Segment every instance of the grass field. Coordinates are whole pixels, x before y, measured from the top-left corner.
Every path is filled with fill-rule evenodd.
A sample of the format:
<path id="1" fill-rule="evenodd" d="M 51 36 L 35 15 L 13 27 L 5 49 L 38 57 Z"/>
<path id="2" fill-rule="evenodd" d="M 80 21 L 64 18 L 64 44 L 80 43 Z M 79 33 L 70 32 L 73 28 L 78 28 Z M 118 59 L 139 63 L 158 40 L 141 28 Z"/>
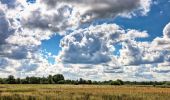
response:
<path id="1" fill-rule="evenodd" d="M 0 100 L 170 100 L 170 88 L 148 87 L 130 86 L 121 86 L 101 85 L 0 85 Z"/>

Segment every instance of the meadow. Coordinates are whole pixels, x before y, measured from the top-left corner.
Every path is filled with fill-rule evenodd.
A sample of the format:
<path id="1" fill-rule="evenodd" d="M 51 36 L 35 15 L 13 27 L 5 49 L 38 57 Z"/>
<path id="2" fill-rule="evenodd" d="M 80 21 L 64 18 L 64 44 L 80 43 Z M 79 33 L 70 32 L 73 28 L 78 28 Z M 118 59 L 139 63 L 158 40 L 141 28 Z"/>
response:
<path id="1" fill-rule="evenodd" d="M 103 85 L 51 85 L 46 84 L 42 85 L 38 84 L 37 85 L 29 84 L 1 84 L 0 87 L 0 100 L 169 100 L 170 98 L 170 88 L 166 88 L 147 86 L 121 86 Z"/>

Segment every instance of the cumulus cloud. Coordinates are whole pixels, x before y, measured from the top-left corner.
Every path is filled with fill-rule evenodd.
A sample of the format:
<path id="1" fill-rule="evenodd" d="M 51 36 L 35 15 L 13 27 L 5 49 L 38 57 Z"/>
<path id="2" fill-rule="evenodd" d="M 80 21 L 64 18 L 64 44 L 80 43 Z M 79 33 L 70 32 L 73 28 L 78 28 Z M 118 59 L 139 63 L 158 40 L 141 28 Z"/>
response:
<path id="1" fill-rule="evenodd" d="M 19 3 L 15 0 L 0 0 L 1 3 L 4 4 L 9 8 L 15 8 L 18 4 Z"/>
<path id="2" fill-rule="evenodd" d="M 124 65 L 134 65 L 149 64 L 160 63 L 164 62 L 164 60 L 165 56 L 164 56 L 166 52 L 155 49 L 155 46 L 154 48 L 153 43 L 145 42 L 138 42 L 134 41 L 130 40 L 132 41 L 123 42 L 123 47 L 120 51 L 120 56 L 118 60 Z"/>
<path id="3" fill-rule="evenodd" d="M 106 1 L 100 0 L 56 0 L 50 0 L 42 1 L 44 0 L 40 1 L 48 5 L 48 7 L 53 8 L 58 5 L 58 4 L 63 3 L 69 4 L 75 6 L 79 10 L 82 17 L 90 16 L 92 19 L 97 18 L 103 18 L 114 17 L 120 14 L 125 15 L 125 13 L 128 14 L 130 15 L 128 16 L 135 15 L 134 11 L 139 11 L 142 15 L 146 15 L 149 10 L 150 10 L 151 0 L 104 0 Z"/>
<path id="4" fill-rule="evenodd" d="M 170 23 L 168 23 L 165 27 L 163 31 L 164 38 L 170 38 Z"/>
<path id="5" fill-rule="evenodd" d="M 3 6 L 0 5 L 0 19 L 1 17 L 0 24 L 0 56 L 6 56 L 4 52 L 8 52 L 4 50 L 6 48 L 11 46 L 6 42 L 6 40 L 10 35 L 14 34 L 14 33 L 16 29 L 14 29 L 11 25 L 11 20 L 13 19 L 7 18 L 7 17 L 5 13 L 5 6 L 1 5 Z"/>
<path id="6" fill-rule="evenodd" d="M 110 54 L 113 52 L 114 48 L 111 44 L 113 41 L 114 43 L 114 38 L 116 42 L 116 40 L 122 32 L 123 31 L 119 29 L 119 26 L 115 25 L 108 25 L 104 24 L 106 25 L 100 25 L 95 27 L 91 26 L 90 28 L 85 29 L 81 29 L 74 32 L 66 36 L 61 40 L 61 44 L 60 45 L 62 49 L 62 50 L 59 55 L 59 59 L 63 62 L 68 63 L 95 63 L 93 64 L 103 63 L 107 62 L 111 60 Z"/>
<path id="7" fill-rule="evenodd" d="M 79 20 L 77 13 L 71 6 L 63 4 L 59 5 L 61 6 L 54 7 L 56 8 L 50 10 L 44 9 L 42 8 L 44 7 L 36 8 L 34 9 L 36 10 L 29 11 L 31 12 L 22 19 L 22 24 L 23 24 L 25 28 L 32 29 L 34 29 L 36 31 L 38 30 L 42 32 L 50 32 L 52 34 L 53 32 L 53 34 L 57 32 L 63 32 L 70 29 L 75 27 L 79 24 L 78 20 Z"/>
<path id="8" fill-rule="evenodd" d="M 140 31 L 133 29 L 124 29 L 119 26 L 120 25 L 112 24 L 90 25 L 83 29 L 80 25 L 93 21 L 97 19 L 114 18 L 118 16 L 125 17 L 131 17 L 139 15 L 144 16 L 150 11 L 150 7 L 152 3 L 152 0 L 80 0 L 36 0 L 36 3 L 29 4 L 24 0 L 0 0 L 0 72 L 0 76 L 12 74 L 18 76 L 29 76 L 39 74 L 37 75 L 64 73 L 73 77 L 79 77 L 88 76 L 89 79 L 110 79 L 119 77 L 122 79 L 126 78 L 130 80 L 132 79 L 139 78 L 140 80 L 151 79 L 159 80 L 158 76 L 164 79 L 170 75 L 170 63 L 170 24 L 166 25 L 163 31 L 163 37 L 157 37 L 151 41 L 140 41 L 136 39 L 149 37 L 148 31 Z M 47 40 L 59 32 L 64 37 L 60 44 L 61 50 L 58 55 L 45 55 L 40 49 L 43 40 Z M 56 58 L 58 64 L 52 64 L 48 62 L 48 57 Z M 117 49 L 116 45 L 120 46 L 119 50 Z M 114 54 L 114 52 L 118 52 L 118 54 Z"/>
<path id="9" fill-rule="evenodd" d="M 52 34 L 50 36 L 54 35 L 56 33 L 62 34 L 62 35 L 66 33 L 68 29 L 69 30 L 74 29 L 77 27 L 78 27 L 80 21 L 79 17 L 80 17 L 78 12 L 70 5 L 66 4 L 61 4 L 57 6 L 52 9 L 50 9 L 46 8 L 43 4 L 38 3 L 34 3 L 34 4 L 23 6 L 25 7 L 19 15 L 22 17 L 20 17 L 22 28 L 23 26 L 24 30 L 26 29 L 31 30 L 36 33 L 43 33 L 44 35 L 48 33 L 48 34 Z"/>
<path id="10" fill-rule="evenodd" d="M 83 63 L 81 64 L 92 63 L 97 64 L 102 63 L 106 63 L 110 61 L 114 58 L 113 51 L 114 53 L 115 49 L 114 45 L 121 42 L 131 40 L 133 39 L 146 37 L 149 35 L 145 32 L 140 32 L 136 30 L 123 30 L 122 28 L 115 24 L 101 24 L 103 25 L 91 26 L 88 28 L 77 30 L 70 34 L 66 36 L 61 40 L 61 44 L 60 45 L 62 49 L 62 50 L 58 56 L 60 61 L 66 63 Z M 135 57 L 140 57 L 140 50 L 138 50 L 139 48 L 136 49 L 132 47 L 131 48 L 129 43 L 127 43 L 127 45 L 129 44 L 128 49 L 129 49 L 126 54 L 130 54 L 130 52 L 132 52 L 130 56 L 132 57 L 137 56 Z M 131 59 L 136 63 L 137 58 Z M 129 56 L 127 55 L 124 56 L 129 60 Z M 139 59 L 138 59 L 139 61 L 141 60 Z"/>
<path id="11" fill-rule="evenodd" d="M 103 66 L 106 68 L 102 71 L 105 73 L 115 73 L 119 74 L 120 73 L 124 73 L 124 70 L 120 67 L 116 65 L 116 67 L 110 66 Z"/>
<path id="12" fill-rule="evenodd" d="M 13 0 L 1 0 L 0 3 L 0 48 L 0 70 L 3 71 L 4 75 L 8 75 L 10 74 L 15 75 L 21 72 L 29 72 L 34 70 L 35 71 L 41 64 L 37 62 L 39 62 L 43 63 L 45 66 L 45 62 L 46 63 L 44 58 L 41 58 L 41 55 L 39 51 L 39 47 L 41 43 L 42 40 L 47 39 L 48 39 L 50 35 L 48 34 L 43 33 L 41 34 L 35 33 L 26 29 L 24 29 L 20 22 L 20 9 L 22 2 L 17 1 Z M 30 64 L 26 68 L 25 64 Z M 18 70 L 20 69 L 25 69 L 23 70 Z"/>
<path id="13" fill-rule="evenodd" d="M 170 57 L 169 40 L 165 35 L 162 38 L 160 37 L 155 38 L 154 40 L 150 42 L 144 41 L 138 41 L 135 39 L 142 38 L 146 38 L 150 35 L 145 31 L 141 32 L 133 29 L 129 29 L 125 30 L 123 29 L 119 26 L 115 24 L 101 24 L 103 25 L 92 26 L 88 27 L 88 28 L 76 30 L 62 39 L 60 44 L 62 49 L 59 54 L 57 58 L 57 60 L 65 64 L 80 64 L 84 65 L 86 69 L 92 69 L 95 67 L 86 67 L 85 65 L 91 64 L 96 66 L 97 67 L 101 65 L 102 66 L 103 74 L 101 75 L 106 75 L 105 77 L 108 75 L 112 74 L 112 75 L 117 73 L 118 74 L 125 73 L 130 75 L 126 77 L 130 77 L 133 79 L 138 77 L 142 80 L 148 79 L 149 80 L 158 80 L 156 74 L 159 73 L 169 72 L 168 67 L 169 69 L 169 65 L 166 65 L 166 67 L 157 67 L 160 66 L 164 66 L 160 63 L 165 63 L 170 61 Z M 116 44 L 122 45 L 119 51 L 120 55 L 115 55 L 113 52 L 117 49 L 115 49 Z M 100 60 L 98 60 L 98 56 L 100 59 L 108 57 L 110 59 L 106 61 Z M 126 69 L 130 66 L 134 66 L 135 70 L 130 69 Z M 101 57 L 100 53 L 103 54 L 104 51 L 106 55 L 102 55 Z M 96 57 L 95 59 L 96 55 L 98 55 L 97 58 Z M 133 72 L 135 73 L 131 74 L 129 74 Z M 167 28 L 165 27 L 164 31 Z M 140 75 L 139 73 L 140 70 Z"/>
<path id="14" fill-rule="evenodd" d="M 41 30 L 43 32 L 49 32 L 47 31 L 54 32 L 58 32 L 61 34 L 65 34 L 66 31 L 73 30 L 77 28 L 82 24 L 88 22 L 90 22 L 96 19 L 109 18 L 113 18 L 117 16 L 122 16 L 131 17 L 137 15 L 145 15 L 150 11 L 150 7 L 152 2 L 151 0 L 104 0 L 106 1 L 100 0 L 36 0 L 38 1 L 34 4 L 30 5 L 30 9 L 26 10 L 27 15 L 24 14 L 24 17 L 22 23 L 24 24 L 25 28 L 37 30 Z"/>
<path id="15" fill-rule="evenodd" d="M 133 41 L 135 40 L 124 41 L 122 45 L 124 47 L 120 50 L 120 54 L 119 61 L 125 65 L 133 65 L 150 64 L 157 64 L 167 62 L 169 61 L 170 49 L 170 45 L 169 30 L 169 24 L 167 24 L 163 30 L 163 37 L 156 37 L 153 41 L 149 42 L 145 41 L 146 42 Z M 137 34 L 133 31 L 131 32 L 136 34 L 131 35 L 133 36 L 136 36 Z M 143 34 L 144 37 L 147 37 L 147 34 Z"/>
<path id="16" fill-rule="evenodd" d="M 6 17 L 4 12 L 3 9 L 0 9 L 0 19 L 1 17 L 0 23 L 0 27 L 1 25 L 0 30 L 0 44 L 5 44 L 5 40 L 8 36 L 9 35 L 15 32 L 14 31 L 12 28 L 11 26 L 10 28 L 9 22 L 7 21 L 9 21 Z"/>
<path id="17" fill-rule="evenodd" d="M 159 73 L 170 73 L 170 63 L 168 62 L 163 62 L 165 63 L 160 63 L 156 66 L 158 67 L 153 68 L 153 71 Z"/>

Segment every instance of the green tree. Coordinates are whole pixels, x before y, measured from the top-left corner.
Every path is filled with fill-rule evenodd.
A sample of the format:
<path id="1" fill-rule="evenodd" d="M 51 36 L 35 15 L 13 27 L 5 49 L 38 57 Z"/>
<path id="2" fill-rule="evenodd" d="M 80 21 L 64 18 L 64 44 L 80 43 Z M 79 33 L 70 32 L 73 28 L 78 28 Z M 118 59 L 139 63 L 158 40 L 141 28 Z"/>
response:
<path id="1" fill-rule="evenodd" d="M 60 80 L 59 82 L 58 80 L 58 84 L 65 84 L 65 81 L 64 80 Z"/>
<path id="2" fill-rule="evenodd" d="M 21 79 L 19 78 L 16 79 L 16 84 L 21 84 Z"/>
<path id="3" fill-rule="evenodd" d="M 111 85 L 120 85 L 122 84 L 118 81 L 113 81 L 112 80 Z"/>
<path id="4" fill-rule="evenodd" d="M 86 84 L 86 80 L 85 80 L 81 78 L 79 80 L 79 84 Z"/>
<path id="5" fill-rule="evenodd" d="M 64 80 L 64 76 L 61 74 L 57 74 L 53 76 L 53 81 L 57 84 L 59 81 Z"/>
<path id="6" fill-rule="evenodd" d="M 41 79 L 40 77 L 40 83 L 43 84 L 48 84 L 48 79 L 46 77 L 42 77 Z"/>
<path id="7" fill-rule="evenodd" d="M 170 81 L 166 82 L 165 81 L 165 85 L 170 85 Z"/>
<path id="8" fill-rule="evenodd" d="M 2 78 L 0 78 L 0 84 L 4 84 L 4 79 Z"/>
<path id="9" fill-rule="evenodd" d="M 30 84 L 30 77 L 26 77 L 26 79 L 24 81 L 25 84 Z"/>
<path id="10" fill-rule="evenodd" d="M 122 80 L 118 79 L 116 81 L 120 83 L 120 85 L 124 85 L 124 82 Z"/>
<path id="11" fill-rule="evenodd" d="M 53 84 L 54 83 L 53 78 L 52 74 L 51 76 L 50 74 L 48 77 L 48 84 Z"/>
<path id="12" fill-rule="evenodd" d="M 92 82 L 93 81 L 89 80 L 88 79 L 87 84 L 92 84 Z"/>
<path id="13" fill-rule="evenodd" d="M 9 75 L 7 79 L 6 80 L 7 84 L 15 84 L 15 77 L 13 75 Z"/>
<path id="14" fill-rule="evenodd" d="M 30 77 L 30 83 L 33 84 L 40 84 L 40 78 L 38 77 Z"/>

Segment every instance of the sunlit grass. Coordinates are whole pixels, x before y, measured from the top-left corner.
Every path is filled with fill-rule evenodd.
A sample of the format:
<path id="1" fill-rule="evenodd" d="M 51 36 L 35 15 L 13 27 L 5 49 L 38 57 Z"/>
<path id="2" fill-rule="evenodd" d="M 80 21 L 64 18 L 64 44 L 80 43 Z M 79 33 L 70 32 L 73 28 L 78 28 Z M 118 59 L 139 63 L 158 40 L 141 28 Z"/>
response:
<path id="1" fill-rule="evenodd" d="M 0 85 L 0 100 L 169 100 L 170 96 L 170 88 L 150 87 L 129 86 L 121 86 L 101 85 L 27 85 L 23 84 L 25 85 Z"/>

